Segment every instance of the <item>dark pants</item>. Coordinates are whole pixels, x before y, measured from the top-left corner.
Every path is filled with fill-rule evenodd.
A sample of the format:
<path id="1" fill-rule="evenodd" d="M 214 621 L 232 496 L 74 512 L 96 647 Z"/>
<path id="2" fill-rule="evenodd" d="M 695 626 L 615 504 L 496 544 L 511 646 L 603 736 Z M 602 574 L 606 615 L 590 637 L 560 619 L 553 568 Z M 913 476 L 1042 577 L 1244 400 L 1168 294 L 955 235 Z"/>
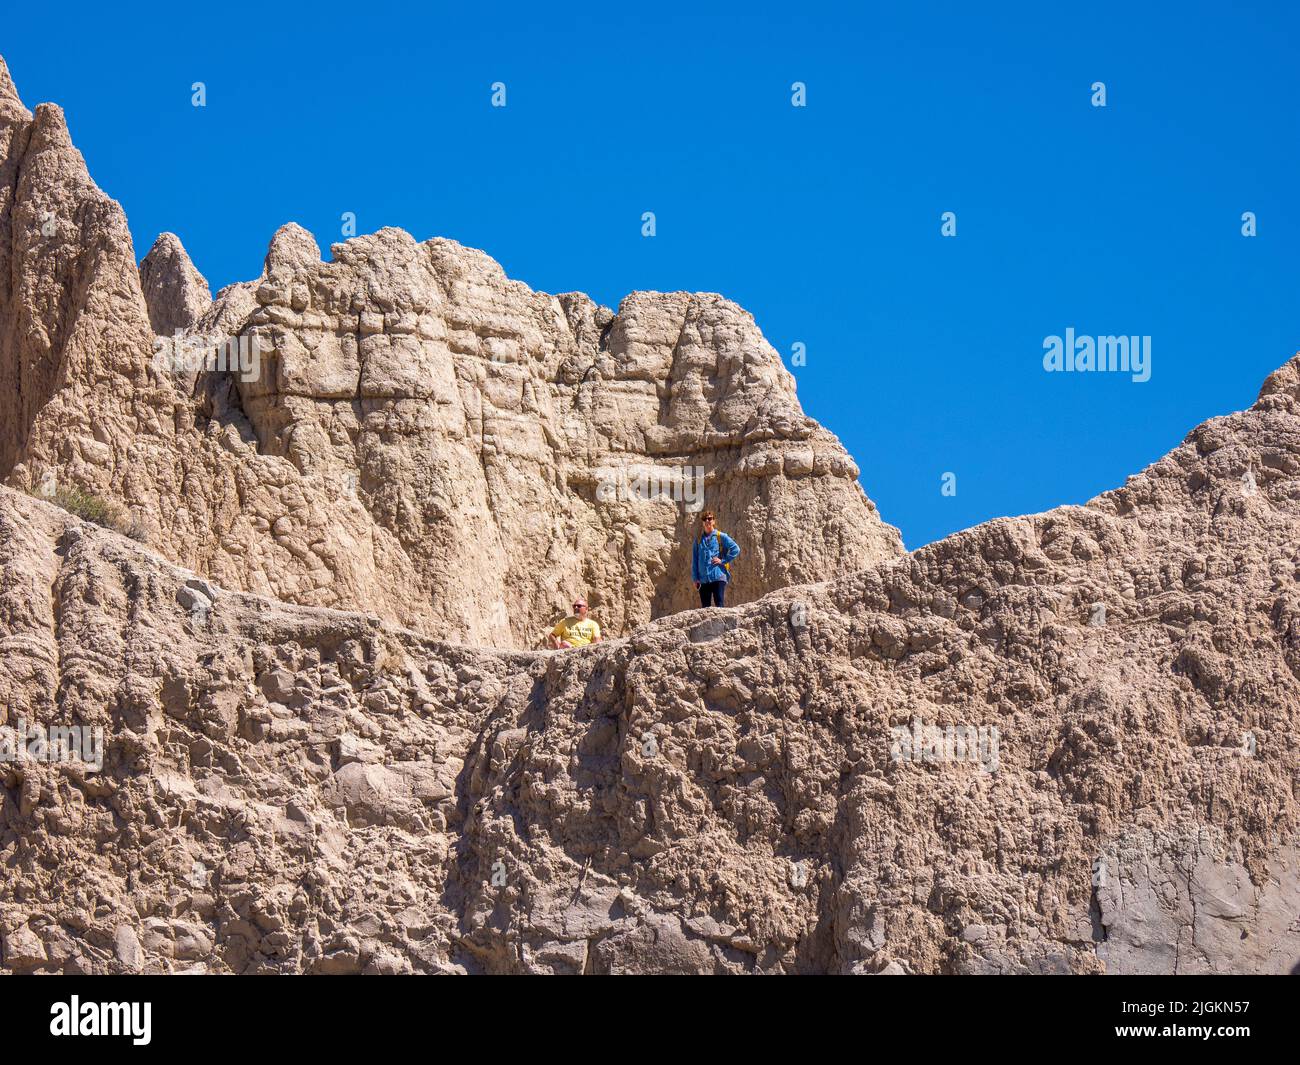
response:
<path id="1" fill-rule="evenodd" d="M 714 605 L 722 608 L 725 604 L 725 595 L 727 587 L 727 581 L 702 582 L 699 588 L 699 592 L 702 606 L 707 607 Z"/>

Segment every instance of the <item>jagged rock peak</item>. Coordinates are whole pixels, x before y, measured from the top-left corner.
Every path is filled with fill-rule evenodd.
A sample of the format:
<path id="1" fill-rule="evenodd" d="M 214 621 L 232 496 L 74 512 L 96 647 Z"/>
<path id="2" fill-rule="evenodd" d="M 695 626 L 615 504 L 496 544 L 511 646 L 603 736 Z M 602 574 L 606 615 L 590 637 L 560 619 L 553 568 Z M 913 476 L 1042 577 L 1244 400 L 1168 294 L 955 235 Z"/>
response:
<path id="1" fill-rule="evenodd" d="M 279 269 L 283 269 L 291 272 L 294 268 L 319 264 L 321 260 L 320 248 L 312 234 L 297 223 L 290 222 L 280 227 L 273 237 L 266 256 L 264 266 L 264 275 L 271 276 Z"/>
<path id="2" fill-rule="evenodd" d="M 179 238 L 170 232 L 161 233 L 139 267 L 140 280 L 154 334 L 166 336 L 192 328 L 213 302 L 207 281 L 194 266 Z"/>
<path id="3" fill-rule="evenodd" d="M 20 112 L 24 116 L 30 116 L 22 102 L 4 59 L 0 55 L 0 115 L 16 112 Z"/>

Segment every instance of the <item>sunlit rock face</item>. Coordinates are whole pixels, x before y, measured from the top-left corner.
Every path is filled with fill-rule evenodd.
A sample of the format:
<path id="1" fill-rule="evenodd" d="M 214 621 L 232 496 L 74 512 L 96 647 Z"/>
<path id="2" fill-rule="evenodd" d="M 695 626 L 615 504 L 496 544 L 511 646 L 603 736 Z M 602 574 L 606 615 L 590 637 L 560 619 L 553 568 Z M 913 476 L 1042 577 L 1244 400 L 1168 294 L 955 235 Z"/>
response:
<path id="1" fill-rule="evenodd" d="M 509 279 L 491 258 L 447 240 L 418 241 L 394 228 L 336 245 L 325 263 L 312 237 L 297 225 L 285 225 L 271 241 L 261 278 L 225 289 L 214 299 L 175 235 L 163 234 L 138 269 L 122 210 L 93 184 L 56 107 L 43 105 L 33 118 L 19 102 L 6 73 L 0 96 L 0 145 L 5 173 L 20 175 L 17 186 L 0 190 L 0 250 L 6 286 L 0 305 L 0 373 L 7 382 L 0 473 L 18 487 L 69 484 L 118 502 L 162 554 L 223 584 L 298 603 L 369 611 L 407 626 L 497 646 L 531 646 L 578 593 L 587 596 L 607 632 L 615 635 L 693 603 L 688 548 L 700 508 L 710 507 L 746 553 L 733 572 L 732 600 L 740 603 L 792 582 L 819 580 L 903 553 L 897 530 L 882 523 L 857 482 L 859 470 L 834 437 L 801 412 L 791 377 L 748 313 L 716 294 L 634 293 L 614 312 L 577 293 L 551 297 Z"/>

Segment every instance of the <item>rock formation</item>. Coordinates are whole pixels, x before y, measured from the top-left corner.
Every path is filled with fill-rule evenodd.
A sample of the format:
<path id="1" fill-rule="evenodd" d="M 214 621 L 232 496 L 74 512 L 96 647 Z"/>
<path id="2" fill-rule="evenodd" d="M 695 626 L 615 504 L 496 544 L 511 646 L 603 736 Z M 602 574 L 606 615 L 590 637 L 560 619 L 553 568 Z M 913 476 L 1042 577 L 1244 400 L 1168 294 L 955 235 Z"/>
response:
<path id="1" fill-rule="evenodd" d="M 207 282 L 193 265 L 178 237 L 170 233 L 162 233 L 139 267 L 139 278 L 152 330 L 157 336 L 173 337 L 193 330 L 213 302 Z"/>
<path id="2" fill-rule="evenodd" d="M 266 372 L 246 382 L 230 371 L 154 369 L 149 320 L 120 211 L 82 182 L 53 109 L 27 115 L 0 74 L 0 136 L 23 160 L 16 187 L 0 180 L 0 325 L 4 442 L 16 487 L 33 487 L 44 468 L 160 516 L 145 547 L 23 492 L 0 487 L 0 964 L 5 972 L 833 972 L 838 973 L 1287 972 L 1300 961 L 1297 769 L 1300 737 L 1300 355 L 1270 376 L 1251 410 L 1204 423 L 1173 453 L 1087 505 L 987 523 L 906 555 L 869 509 L 835 440 L 798 413 L 788 379 L 746 315 L 718 296 L 635 294 L 614 314 L 579 296 L 545 297 L 510 281 L 482 254 L 388 230 L 337 246 L 328 264 L 296 227 L 276 234 L 260 281 L 223 290 L 189 331 L 266 339 Z M 684 610 L 669 580 L 686 517 L 666 504 L 596 497 L 596 470 L 621 460 L 707 466 L 709 502 L 753 548 L 738 578 L 751 601 L 725 611 Z M 541 576 L 623 587 L 630 635 L 579 651 L 557 653 L 472 646 L 541 618 Z M 453 575 L 486 575 L 453 534 L 479 528 L 506 561 L 508 624 L 473 615 L 448 631 L 441 605 L 483 606 Z M 49 728 L 102 734 L 95 765 L 47 757 Z M 820 513 L 816 541 L 766 542 L 763 522 L 799 529 L 795 506 Z M 58 256 L 37 239 L 42 208 L 61 220 Z M 819 584 L 812 554 L 835 553 L 842 576 Z M 420 615 L 406 583 L 444 595 Z M 330 482 L 358 472 L 355 500 Z"/>
<path id="3" fill-rule="evenodd" d="M 102 771 L 18 759 L 6 765 L 1 845 L 10 876 L 0 890 L 3 967 L 16 971 L 1045 972 L 1283 972 L 1299 961 L 1296 768 L 1300 731 L 1300 356 L 1271 377 L 1251 411 L 1205 423 L 1174 453 L 1089 505 L 993 522 L 830 583 L 786 588 L 733 611 L 685 611 L 585 652 L 504 652 L 440 643 L 365 615 L 299 607 L 220 589 L 131 542 L 30 497 L 0 492 L 0 700 L 14 721 L 100 725 L 106 740 Z M 957 725 L 980 731 L 965 748 L 911 738 Z"/>
<path id="4" fill-rule="evenodd" d="M 745 310 L 715 294 L 632 293 L 614 313 L 579 294 L 549 296 L 510 280 L 488 256 L 446 240 L 417 241 L 395 228 L 335 245 L 327 263 L 307 231 L 290 224 L 274 235 L 260 280 L 224 289 L 209 306 L 206 286 L 176 238 L 165 233 L 137 270 L 123 212 L 92 183 L 57 107 L 23 108 L 5 71 L 0 89 L 0 139 L 6 173 L 19 175 L 0 202 L 0 379 L 17 383 L 5 403 L 0 478 L 29 491 L 52 478 L 121 504 L 164 555 L 223 585 L 303 604 L 365 610 L 423 631 L 450 631 L 473 643 L 529 647 L 580 592 L 615 635 L 692 604 L 688 546 L 699 507 L 708 506 L 747 549 L 732 586 L 735 600 L 903 553 L 897 530 L 882 523 L 857 482 L 859 471 L 835 438 L 801 412 L 790 375 Z"/>

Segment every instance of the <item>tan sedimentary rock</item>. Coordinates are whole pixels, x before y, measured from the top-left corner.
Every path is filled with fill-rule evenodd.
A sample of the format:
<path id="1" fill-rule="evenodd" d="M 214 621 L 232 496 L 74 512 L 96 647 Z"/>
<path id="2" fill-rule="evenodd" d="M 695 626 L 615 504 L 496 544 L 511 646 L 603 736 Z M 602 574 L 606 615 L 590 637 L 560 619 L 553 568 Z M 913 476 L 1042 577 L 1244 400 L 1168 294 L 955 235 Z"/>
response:
<path id="1" fill-rule="evenodd" d="M 1087 505 L 992 522 L 830 583 L 786 588 L 732 611 L 687 611 L 649 624 L 633 636 L 577 652 L 505 652 L 437 642 L 362 614 L 299 607 L 221 589 L 129 542 L 32 498 L 0 490 L 0 743 L 18 720 L 103 726 L 107 746 L 102 771 L 17 760 L 4 766 L 3 844 L 10 873 L 0 885 L 2 967 L 15 971 L 456 972 L 1285 972 L 1299 961 L 1295 768 L 1300 749 L 1300 356 L 1270 378 L 1252 410 L 1202 424 L 1169 456 Z M 925 726 L 975 729 L 969 746 L 910 747 Z"/>
<path id="2" fill-rule="evenodd" d="M 145 383 L 145 368 L 153 340 L 144 311 L 129 233 L 121 209 L 95 187 L 69 137 L 62 110 L 51 104 L 41 104 L 32 115 L 19 102 L 6 69 L 0 69 L 0 266 L 0 379 L 7 384 L 0 398 L 0 471 L 11 476 L 16 463 L 33 462 L 102 484 L 110 475 L 114 452 L 124 446 L 120 438 L 140 428 L 152 398 L 144 394 L 138 411 L 111 409 Z"/>
<path id="3" fill-rule="evenodd" d="M 177 235 L 163 232 L 157 239 L 153 247 L 139 266 L 141 286 L 153 332 L 167 338 L 194 328 L 212 303 L 211 295 L 206 281 L 194 266 Z"/>
<path id="4" fill-rule="evenodd" d="M 597 617 L 614 635 L 693 603 L 688 551 L 698 506 L 713 508 L 746 553 L 734 570 L 733 601 L 902 553 L 897 531 L 881 522 L 856 480 L 859 470 L 834 437 L 801 412 L 790 376 L 747 312 L 716 294 L 634 293 L 614 312 L 577 293 L 552 297 L 509 279 L 488 256 L 440 238 L 421 242 L 394 228 L 336 245 L 327 264 L 308 232 L 285 225 L 271 242 L 261 279 L 225 289 L 207 306 L 207 287 L 175 238 L 165 234 L 137 271 L 122 209 L 94 186 L 56 108 L 43 105 L 31 121 L 5 76 L 4 166 L 22 174 L 10 202 L 0 203 L 0 229 L 18 286 L 0 299 L 0 373 L 21 386 L 6 402 L 0 477 L 28 490 L 52 477 L 119 502 L 164 555 L 224 585 L 303 604 L 368 610 L 411 627 L 501 646 L 529 646 L 578 593 L 588 595 Z M 193 344 L 183 358 L 171 346 L 178 327 Z M 48 213 L 54 236 L 44 236 L 36 221 Z"/>

